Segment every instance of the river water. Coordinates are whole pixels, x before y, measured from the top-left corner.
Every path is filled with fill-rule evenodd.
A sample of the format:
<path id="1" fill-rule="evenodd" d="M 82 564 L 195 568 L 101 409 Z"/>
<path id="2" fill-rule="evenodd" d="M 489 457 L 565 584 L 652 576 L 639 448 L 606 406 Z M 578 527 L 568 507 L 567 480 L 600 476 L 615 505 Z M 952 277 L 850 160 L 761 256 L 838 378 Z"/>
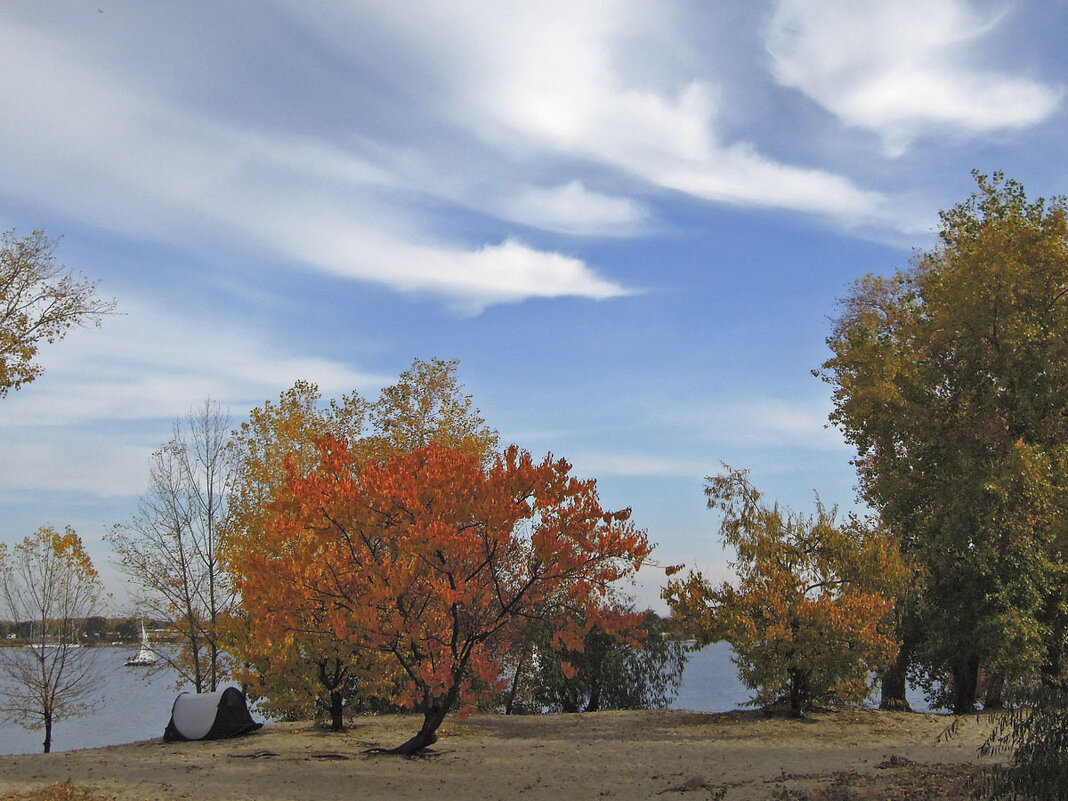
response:
<path id="1" fill-rule="evenodd" d="M 134 653 L 128 648 L 93 648 L 101 670 L 102 682 L 99 702 L 93 712 L 84 716 L 60 721 L 53 727 L 53 752 L 120 744 L 161 737 L 170 717 L 171 706 L 178 693 L 177 676 L 172 670 L 164 670 L 151 675 L 143 668 L 126 668 L 122 662 Z M 715 643 L 690 655 L 679 691 L 670 708 L 704 712 L 726 712 L 743 706 L 751 695 L 738 678 L 737 670 L 731 661 L 731 648 L 725 643 Z M 38 753 L 42 750 L 43 730 L 28 730 L 6 721 L 0 723 L 0 754 Z M 922 698 L 910 698 L 916 708 L 923 708 Z"/>
<path id="2" fill-rule="evenodd" d="M 127 743 L 161 736 L 170 716 L 171 707 L 178 692 L 176 672 L 170 669 L 162 670 L 150 676 L 146 668 L 128 668 L 123 666 L 124 660 L 136 654 L 137 647 L 103 647 L 90 649 L 102 679 L 94 710 L 80 717 L 68 718 L 54 724 L 52 750 L 59 751 Z M 30 730 L 7 721 L 0 721 L 0 754 L 33 753 L 42 751 L 44 729 Z"/>

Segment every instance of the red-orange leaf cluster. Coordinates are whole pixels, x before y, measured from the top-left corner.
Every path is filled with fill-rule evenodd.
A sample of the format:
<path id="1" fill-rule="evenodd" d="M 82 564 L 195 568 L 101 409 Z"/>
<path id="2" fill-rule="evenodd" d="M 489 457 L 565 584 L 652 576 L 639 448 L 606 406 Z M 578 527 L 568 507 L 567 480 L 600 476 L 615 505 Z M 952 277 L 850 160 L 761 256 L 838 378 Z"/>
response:
<path id="1" fill-rule="evenodd" d="M 235 558 L 243 561 L 241 590 L 249 615 L 272 614 L 280 636 L 314 609 L 317 626 L 348 638 L 356 646 L 391 655 L 404 684 L 403 699 L 424 713 L 423 729 L 398 751 L 410 754 L 432 743 L 442 719 L 458 703 L 470 704 L 496 685 L 501 672 L 499 658 L 522 618 L 535 615 L 561 621 L 563 641 L 582 641 L 573 616 L 558 613 L 567 608 L 582 608 L 597 621 L 612 583 L 633 573 L 653 550 L 644 532 L 629 523 L 629 510 L 608 513 L 600 507 L 595 482 L 572 478 L 568 462 L 547 457 L 536 464 L 529 453 L 512 446 L 488 465 L 484 456 L 469 449 L 432 444 L 384 460 L 360 463 L 345 440 L 328 434 L 319 441 L 320 459 L 313 469 L 292 469 L 270 507 L 263 539 Z"/>

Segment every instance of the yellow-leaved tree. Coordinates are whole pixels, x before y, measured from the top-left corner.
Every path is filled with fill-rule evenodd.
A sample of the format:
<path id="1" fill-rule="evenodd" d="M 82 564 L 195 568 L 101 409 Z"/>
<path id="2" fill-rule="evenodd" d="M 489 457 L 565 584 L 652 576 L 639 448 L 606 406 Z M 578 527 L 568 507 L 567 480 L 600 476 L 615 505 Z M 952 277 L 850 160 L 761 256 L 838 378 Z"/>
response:
<path id="1" fill-rule="evenodd" d="M 748 481 L 746 472 L 727 469 L 723 474 L 707 478 L 708 505 L 723 514 L 720 531 L 723 543 L 736 551 L 737 584 L 712 585 L 699 571 L 669 583 L 662 593 L 676 619 L 702 644 L 724 640 L 732 645 L 742 681 L 755 692 L 753 703 L 768 708 L 785 701 L 792 715 L 801 716 L 817 701 L 862 702 L 871 692 L 870 680 L 894 661 L 899 646 L 894 635 L 893 598 L 908 574 L 893 539 L 880 529 L 852 516 L 844 523 L 837 522 L 835 510 L 818 503 L 815 516 L 797 514 L 763 503 L 760 494 Z"/>
<path id="2" fill-rule="evenodd" d="M 0 715 L 28 728 L 44 728 L 43 752 L 50 753 L 54 723 L 86 712 L 101 683 L 93 649 L 81 647 L 81 627 L 87 618 L 98 615 L 105 598 L 104 588 L 79 536 L 69 527 L 62 534 L 49 527 L 43 527 L 11 548 L 0 542 L 0 614 L 19 624 L 29 624 L 28 648 L 0 648 L 0 675 L 6 680 L 7 692 L 0 696 Z"/>
<path id="3" fill-rule="evenodd" d="M 78 278 L 56 262 L 54 254 L 56 240 L 37 230 L 24 237 L 17 237 L 13 229 L 0 234 L 0 398 L 34 380 L 44 371 L 35 360 L 41 342 L 53 343 L 63 338 L 71 327 L 92 323 L 99 325 L 102 317 L 115 311 L 115 301 L 96 298 L 96 282 Z"/>
<path id="4" fill-rule="evenodd" d="M 229 647 L 239 660 L 237 675 L 264 711 L 281 718 L 301 718 L 317 714 L 327 715 L 334 730 L 342 730 L 345 705 L 368 691 L 367 683 L 381 677 L 380 658 L 362 642 L 340 639 L 325 623 L 326 608 L 299 602 L 299 586 L 277 585 L 260 594 L 245 593 L 241 606 L 228 623 Z M 364 434 L 368 403 L 356 393 L 324 404 L 317 385 L 299 380 L 275 402 L 267 402 L 253 410 L 232 439 L 231 448 L 236 477 L 230 503 L 231 514 L 226 536 L 229 574 L 243 578 L 242 567 L 231 558 L 238 553 L 271 561 L 293 555 L 273 552 L 274 545 L 266 535 L 267 518 L 273 497 L 290 473 L 305 475 L 319 462 L 318 440 L 327 434 L 358 439 Z M 315 562 L 316 554 L 305 554 L 302 558 Z"/>

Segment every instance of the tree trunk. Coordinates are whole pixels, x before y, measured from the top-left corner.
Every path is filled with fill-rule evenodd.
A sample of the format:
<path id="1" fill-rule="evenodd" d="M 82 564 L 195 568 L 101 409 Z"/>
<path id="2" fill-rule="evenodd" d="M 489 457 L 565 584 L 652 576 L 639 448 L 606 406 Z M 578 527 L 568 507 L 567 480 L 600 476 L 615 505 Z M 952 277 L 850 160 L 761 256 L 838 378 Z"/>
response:
<path id="1" fill-rule="evenodd" d="M 188 636 L 190 653 L 193 671 L 193 681 L 195 693 L 198 694 L 205 692 L 205 683 L 202 671 L 202 666 L 200 662 L 201 648 L 196 632 L 196 623 L 191 615 L 187 617 L 187 622 L 190 628 Z"/>
<path id="2" fill-rule="evenodd" d="M 213 637 L 210 641 L 210 680 L 211 692 L 217 691 L 219 681 L 218 676 L 218 671 L 219 649 L 214 637 L 214 630 Z"/>
<path id="3" fill-rule="evenodd" d="M 912 710 L 906 696 L 907 682 L 907 671 L 909 664 L 909 658 L 906 650 L 903 646 L 899 651 L 896 661 L 880 678 L 881 688 L 880 709 L 886 710 L 912 712 Z"/>
<path id="4" fill-rule="evenodd" d="M 807 708 L 809 699 L 808 677 L 806 672 L 795 669 L 789 669 L 790 683 L 790 713 L 792 717 L 803 717 Z"/>
<path id="5" fill-rule="evenodd" d="M 51 753 L 52 737 L 52 719 L 51 715 L 46 715 L 44 720 L 45 738 L 43 744 L 43 753 Z"/>
<path id="6" fill-rule="evenodd" d="M 599 710 L 601 705 L 602 689 L 604 674 L 604 663 L 606 658 L 605 649 L 599 648 L 595 658 L 591 660 L 590 669 L 591 677 L 589 695 L 585 709 L 586 712 L 595 712 Z"/>
<path id="7" fill-rule="evenodd" d="M 343 718 L 343 695 L 339 690 L 335 689 L 330 692 L 330 706 L 331 730 L 335 732 L 341 732 L 345 730 Z"/>
<path id="8" fill-rule="evenodd" d="M 598 674 L 594 676 L 588 700 L 585 709 L 586 712 L 595 712 L 600 709 L 601 693 L 601 678 L 598 670 Z"/>
<path id="9" fill-rule="evenodd" d="M 332 731 L 339 732 L 344 731 L 343 711 L 344 701 L 344 694 L 342 690 L 346 677 L 347 672 L 342 666 L 340 660 L 321 659 L 316 663 L 320 684 L 328 694 L 328 701 L 326 708 L 331 720 L 330 727 Z M 332 661 L 333 671 L 328 673 L 328 666 Z M 321 695 L 318 702 L 322 706 Z"/>
<path id="10" fill-rule="evenodd" d="M 513 714 L 513 709 L 521 678 L 522 672 L 525 667 L 527 654 L 527 650 L 523 649 L 520 654 L 514 675 L 512 680 L 508 697 L 505 707 L 505 714 L 509 715 Z"/>
<path id="11" fill-rule="evenodd" d="M 406 756 L 414 756 L 438 741 L 436 732 L 459 697 L 460 683 L 466 672 L 469 653 L 468 651 L 453 670 L 453 683 L 444 697 L 432 697 L 427 695 L 422 702 L 423 716 L 423 723 L 418 733 L 403 744 L 392 749 L 369 749 L 368 754 L 384 754 Z"/>
<path id="12" fill-rule="evenodd" d="M 1068 689 L 1063 674 L 1061 649 L 1058 645 L 1052 644 L 1047 647 L 1047 656 L 1045 662 L 1040 668 L 1040 679 L 1043 686 L 1063 690 Z M 1050 639 L 1059 642 L 1064 640 L 1055 636 Z M 1058 633 L 1063 637 L 1063 629 L 1058 629 Z"/>
<path id="13" fill-rule="evenodd" d="M 984 695 L 983 706 L 984 710 L 992 710 L 1004 708 L 1004 701 L 1003 694 L 1006 681 L 1004 673 L 999 673 L 988 674 Z"/>
<path id="14" fill-rule="evenodd" d="M 979 660 L 973 656 L 968 658 L 967 662 L 959 663 L 951 666 L 951 676 L 953 695 L 953 713 L 958 714 L 967 714 L 975 711 L 978 688 Z"/>
<path id="15" fill-rule="evenodd" d="M 444 703 L 429 704 L 424 711 L 424 717 L 422 725 L 418 733 L 400 746 L 390 749 L 372 749 L 367 753 L 389 755 L 414 756 L 438 741 L 436 732 L 447 714 L 450 704 Z"/>

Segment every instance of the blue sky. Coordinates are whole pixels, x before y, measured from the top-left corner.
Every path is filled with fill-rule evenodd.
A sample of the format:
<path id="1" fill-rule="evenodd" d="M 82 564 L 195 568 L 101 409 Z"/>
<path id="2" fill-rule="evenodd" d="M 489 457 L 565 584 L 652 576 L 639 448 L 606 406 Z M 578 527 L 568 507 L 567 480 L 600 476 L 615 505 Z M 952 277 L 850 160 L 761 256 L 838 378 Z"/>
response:
<path id="1" fill-rule="evenodd" d="M 1066 3 L 879 0 L 492 2 L 94 2 L 6 2 L 0 10 L 0 229 L 60 235 L 59 260 L 97 280 L 123 313 L 41 352 L 46 375 L 0 402 L 0 539 L 13 543 L 44 523 L 79 530 L 123 608 L 126 590 L 109 566 L 104 533 L 130 516 L 147 483 L 148 456 L 169 437 L 173 421 L 210 396 L 229 408 L 235 421 L 300 378 L 317 382 L 327 398 L 356 389 L 372 397 L 417 358 L 460 359 L 460 378 L 506 441 L 569 458 L 578 474 L 598 477 L 606 506 L 631 506 L 666 562 L 684 562 L 726 576 L 713 514 L 705 509 L 701 480 L 724 462 L 747 469 L 767 496 L 797 509 L 810 509 L 814 493 L 847 509 L 855 505 L 851 451 L 827 424 L 829 390 L 809 373 L 825 359 L 829 319 L 853 279 L 905 267 L 914 249 L 931 246 L 939 212 L 971 194 L 971 170 L 1004 171 L 1037 196 L 1068 192 Z M 663 575 L 651 574 L 635 590 L 640 602 L 653 603 Z"/>

